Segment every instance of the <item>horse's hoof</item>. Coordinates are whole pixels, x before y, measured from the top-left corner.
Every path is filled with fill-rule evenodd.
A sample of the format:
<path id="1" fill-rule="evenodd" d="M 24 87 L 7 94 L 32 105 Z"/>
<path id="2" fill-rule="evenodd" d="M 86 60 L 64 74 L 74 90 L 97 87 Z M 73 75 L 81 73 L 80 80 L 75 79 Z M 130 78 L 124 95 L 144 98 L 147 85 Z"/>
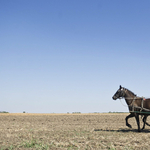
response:
<path id="1" fill-rule="evenodd" d="M 130 128 L 132 128 L 132 126 L 130 124 L 126 125 Z"/>

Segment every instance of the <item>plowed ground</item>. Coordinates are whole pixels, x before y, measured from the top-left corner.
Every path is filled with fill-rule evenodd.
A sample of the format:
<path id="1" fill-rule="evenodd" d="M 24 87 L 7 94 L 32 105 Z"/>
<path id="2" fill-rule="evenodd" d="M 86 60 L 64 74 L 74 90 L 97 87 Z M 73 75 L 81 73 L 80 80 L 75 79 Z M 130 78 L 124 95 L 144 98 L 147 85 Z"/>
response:
<path id="1" fill-rule="evenodd" d="M 10 149 L 21 150 L 28 150 L 26 149 L 39 150 L 49 149 L 56 150 L 70 150 L 74 149 L 85 150 L 91 150 L 110 149 L 114 150 L 137 149 L 137 150 L 150 149 L 150 127 L 146 126 L 146 129 L 140 133 L 137 132 L 137 126 L 134 118 L 129 119 L 129 122 L 132 126 L 132 130 L 125 126 L 125 118 L 129 113 L 118 114 L 112 113 L 106 114 L 60 114 L 0 114 L 0 150 L 6 150 Z M 150 116 L 147 121 L 150 123 Z"/>

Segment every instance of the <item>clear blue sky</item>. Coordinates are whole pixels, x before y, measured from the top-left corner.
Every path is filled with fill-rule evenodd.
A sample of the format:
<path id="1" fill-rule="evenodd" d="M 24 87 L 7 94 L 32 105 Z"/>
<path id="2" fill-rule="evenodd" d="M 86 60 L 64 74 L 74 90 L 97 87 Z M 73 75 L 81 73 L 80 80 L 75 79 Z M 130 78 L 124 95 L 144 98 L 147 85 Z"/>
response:
<path id="1" fill-rule="evenodd" d="M 129 89 L 139 96 L 143 96 L 150 97 L 150 0 L 143 1 L 139 0 L 58 0 L 0 0 L 0 111 L 17 112 L 21 112 L 25 111 L 31 113 L 55 113 L 80 112 L 84 113 L 95 112 L 124 111 L 128 111 L 127 107 L 122 106 L 119 100 L 113 102 L 112 97 L 120 85 Z"/>

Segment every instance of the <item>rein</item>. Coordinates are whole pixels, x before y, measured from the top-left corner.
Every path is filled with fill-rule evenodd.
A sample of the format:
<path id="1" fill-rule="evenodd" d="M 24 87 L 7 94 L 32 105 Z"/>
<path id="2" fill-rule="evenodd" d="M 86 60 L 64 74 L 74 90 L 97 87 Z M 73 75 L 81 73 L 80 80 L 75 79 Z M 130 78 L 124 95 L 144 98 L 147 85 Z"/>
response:
<path id="1" fill-rule="evenodd" d="M 123 104 L 121 100 L 123 98 L 119 98 L 120 101 L 123 106 L 127 107 L 127 105 Z"/>

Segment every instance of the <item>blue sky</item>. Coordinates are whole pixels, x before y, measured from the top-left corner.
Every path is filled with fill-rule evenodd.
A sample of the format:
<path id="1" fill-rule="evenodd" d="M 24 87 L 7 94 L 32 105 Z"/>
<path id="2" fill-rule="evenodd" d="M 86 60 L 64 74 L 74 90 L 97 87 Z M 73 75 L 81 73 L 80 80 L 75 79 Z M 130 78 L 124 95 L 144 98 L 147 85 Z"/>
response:
<path id="1" fill-rule="evenodd" d="M 113 101 L 112 97 L 120 85 L 129 89 L 139 96 L 143 96 L 150 97 L 150 42 L 150 0 L 143 1 L 139 0 L 93 0 L 21 0 L 0 0 L 0 91 L 0 103 L 1 101 L 0 111 L 17 112 L 21 112 L 25 111 L 31 113 L 55 113 L 80 112 L 84 113 L 95 112 L 124 111 L 128 111 L 127 107 L 125 107 L 118 101 Z"/>

